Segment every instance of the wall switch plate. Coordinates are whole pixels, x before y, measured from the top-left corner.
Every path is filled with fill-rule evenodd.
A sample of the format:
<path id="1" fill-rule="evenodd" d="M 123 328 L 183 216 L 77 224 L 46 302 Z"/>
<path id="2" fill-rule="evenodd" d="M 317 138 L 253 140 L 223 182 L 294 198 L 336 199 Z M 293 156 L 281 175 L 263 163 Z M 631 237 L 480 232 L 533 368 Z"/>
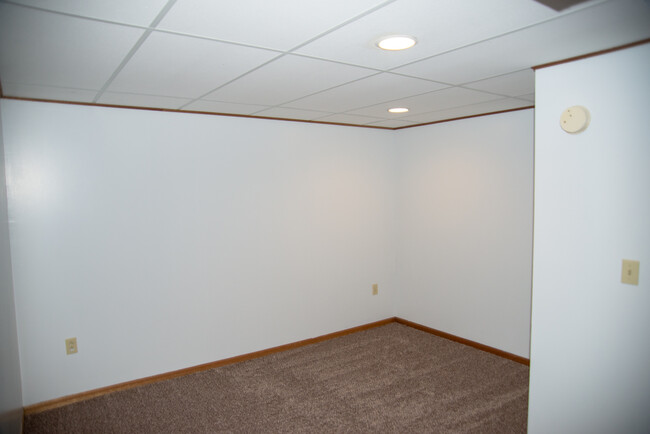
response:
<path id="1" fill-rule="evenodd" d="M 74 338 L 69 338 L 65 340 L 66 346 L 66 353 L 67 355 L 74 354 L 78 352 L 77 341 L 77 337 L 72 337 Z"/>
<path id="2" fill-rule="evenodd" d="M 622 262 L 622 267 L 621 282 L 627 284 L 638 285 L 639 281 L 639 274 L 640 262 L 633 260 L 628 260 L 624 259 Z"/>
<path id="3" fill-rule="evenodd" d="M 376 283 L 375 282 L 372 286 L 372 295 L 378 295 L 378 284 Z"/>

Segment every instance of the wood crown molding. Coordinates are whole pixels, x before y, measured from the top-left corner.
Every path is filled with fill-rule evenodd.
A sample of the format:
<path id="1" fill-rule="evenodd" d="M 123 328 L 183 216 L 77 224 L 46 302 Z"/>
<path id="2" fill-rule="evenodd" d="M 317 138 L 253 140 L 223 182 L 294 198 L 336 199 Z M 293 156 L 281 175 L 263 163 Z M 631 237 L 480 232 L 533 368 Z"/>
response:
<path id="1" fill-rule="evenodd" d="M 409 128 L 418 127 L 436 124 L 454 121 L 473 118 L 505 113 L 518 111 L 523 110 L 534 109 L 535 107 L 533 104 L 528 106 L 491 112 L 479 114 L 453 118 L 412 125 L 405 126 L 393 128 L 393 130 L 399 130 Z"/>
<path id="2" fill-rule="evenodd" d="M 163 112 L 173 113 L 207 115 L 216 116 L 246 118 L 253 119 L 281 121 L 340 126 L 394 131 L 403 129 L 429 125 L 458 120 L 492 115 L 514 111 L 534 108 L 533 105 L 520 108 L 484 113 L 418 124 L 409 125 L 398 127 L 386 127 L 370 125 L 363 125 L 342 123 L 321 121 L 272 117 L 227 113 L 162 108 L 107 104 L 87 102 L 56 100 L 33 98 L 9 96 L 5 96 L 1 94 L 1 82 L 0 84 L 0 98 L 11 100 L 46 103 L 74 105 L 96 107 L 139 110 Z"/>
<path id="3" fill-rule="evenodd" d="M 576 61 L 598 56 L 609 53 L 626 49 L 645 44 L 650 43 L 650 38 L 606 49 L 582 55 L 543 64 L 531 67 L 534 70 L 536 70 L 554 66 L 566 63 L 570 63 Z"/>

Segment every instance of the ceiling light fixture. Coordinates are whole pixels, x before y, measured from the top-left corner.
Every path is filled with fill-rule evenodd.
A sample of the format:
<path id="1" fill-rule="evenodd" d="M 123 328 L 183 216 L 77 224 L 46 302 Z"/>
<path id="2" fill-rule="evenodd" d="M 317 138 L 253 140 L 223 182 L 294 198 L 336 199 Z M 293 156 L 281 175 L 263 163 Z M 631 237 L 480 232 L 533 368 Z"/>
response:
<path id="1" fill-rule="evenodd" d="M 397 108 L 392 108 L 388 109 L 388 112 L 393 113 L 405 113 L 409 111 L 409 109 L 408 108 L 400 107 L 395 107 Z"/>
<path id="2" fill-rule="evenodd" d="M 394 35 L 383 38 L 377 42 L 377 46 L 382 49 L 392 51 L 402 50 L 410 48 L 416 44 L 416 40 L 414 37 L 405 35 Z"/>

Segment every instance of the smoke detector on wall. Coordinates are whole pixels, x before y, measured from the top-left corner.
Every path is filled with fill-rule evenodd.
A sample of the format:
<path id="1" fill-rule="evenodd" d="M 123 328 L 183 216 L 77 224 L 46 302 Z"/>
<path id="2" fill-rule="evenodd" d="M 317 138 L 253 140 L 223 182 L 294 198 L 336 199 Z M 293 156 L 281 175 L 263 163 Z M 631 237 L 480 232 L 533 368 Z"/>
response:
<path id="1" fill-rule="evenodd" d="M 573 106 L 566 109 L 562 114 L 560 118 L 560 125 L 562 129 L 568 133 L 575 134 L 582 132 L 587 128 L 590 122 L 590 116 L 589 112 L 585 107 L 579 106 Z"/>

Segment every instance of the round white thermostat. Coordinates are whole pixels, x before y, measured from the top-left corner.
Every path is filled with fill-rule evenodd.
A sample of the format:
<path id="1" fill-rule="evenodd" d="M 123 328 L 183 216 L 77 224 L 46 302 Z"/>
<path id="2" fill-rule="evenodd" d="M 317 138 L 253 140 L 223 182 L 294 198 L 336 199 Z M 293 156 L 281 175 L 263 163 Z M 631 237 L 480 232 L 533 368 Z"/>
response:
<path id="1" fill-rule="evenodd" d="M 581 106 L 574 106 L 565 110 L 560 117 L 560 125 L 564 131 L 574 134 L 579 133 L 585 130 L 589 124 L 590 120 L 590 115 L 587 109 Z"/>

